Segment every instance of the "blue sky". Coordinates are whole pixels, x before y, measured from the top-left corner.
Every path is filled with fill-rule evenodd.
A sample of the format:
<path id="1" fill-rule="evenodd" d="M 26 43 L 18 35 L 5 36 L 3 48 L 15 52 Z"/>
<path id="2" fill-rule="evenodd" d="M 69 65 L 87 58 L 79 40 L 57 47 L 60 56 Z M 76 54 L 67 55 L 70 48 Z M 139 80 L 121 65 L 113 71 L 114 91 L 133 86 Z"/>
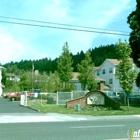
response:
<path id="1" fill-rule="evenodd" d="M 123 31 L 129 32 L 131 31 L 127 22 L 127 18 L 130 13 L 135 10 L 136 4 L 136 0 L 115 0 L 117 1 L 109 0 L 87 0 L 89 1 L 81 0 L 41 0 L 37 1 L 33 0 L 0 0 L 0 16 L 14 17 L 19 18 L 36 20 L 50 22 L 82 26 L 86 26 L 96 28 Z M 46 28 L 27 26 L 13 24 L 9 24 L 0 22 L 0 63 L 3 64 L 13 61 L 30 60 L 35 60 L 45 58 L 51 58 L 52 60 L 61 55 L 63 46 L 66 41 L 68 42 L 70 51 L 74 54 L 82 50 L 85 52 L 90 48 L 98 47 L 102 45 L 106 45 L 113 44 L 117 43 L 119 39 L 128 40 L 129 36 L 120 36 L 116 35 L 95 33 L 72 31 Z M 0 18 L 0 21 L 5 21 L 24 22 L 26 21 L 22 21 Z M 40 24 L 42 23 L 33 23 L 29 22 L 32 24 Z M 42 24 L 45 25 L 54 26 L 50 24 Z"/>

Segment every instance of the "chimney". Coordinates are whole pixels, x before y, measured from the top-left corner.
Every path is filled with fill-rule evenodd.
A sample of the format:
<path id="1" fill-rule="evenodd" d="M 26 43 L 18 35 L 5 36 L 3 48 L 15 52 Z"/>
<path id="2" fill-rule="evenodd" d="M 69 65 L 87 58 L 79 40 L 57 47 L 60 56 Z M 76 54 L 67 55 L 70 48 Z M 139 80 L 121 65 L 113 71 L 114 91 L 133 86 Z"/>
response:
<path id="1" fill-rule="evenodd" d="M 104 81 L 100 81 L 99 88 L 100 91 L 103 91 L 104 89 Z"/>

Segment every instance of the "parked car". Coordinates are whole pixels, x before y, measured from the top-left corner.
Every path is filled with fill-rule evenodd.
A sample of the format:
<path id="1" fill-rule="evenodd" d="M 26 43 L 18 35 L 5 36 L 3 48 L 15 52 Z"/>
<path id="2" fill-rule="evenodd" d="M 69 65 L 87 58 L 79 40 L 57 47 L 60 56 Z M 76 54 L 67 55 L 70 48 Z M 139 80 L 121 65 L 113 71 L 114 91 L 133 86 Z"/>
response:
<path id="1" fill-rule="evenodd" d="M 140 95 L 129 94 L 129 104 L 132 105 L 140 105 Z M 123 92 L 124 93 L 120 93 L 121 103 L 121 104 L 126 105 L 127 103 L 127 94 Z"/>
<path id="2" fill-rule="evenodd" d="M 21 95 L 20 96 L 20 92 L 15 92 L 11 93 L 8 97 L 8 99 L 12 101 L 19 100 Z"/>
<path id="3" fill-rule="evenodd" d="M 112 91 L 103 91 L 107 96 L 119 102 L 120 102 L 120 97 L 116 95 L 116 93 Z"/>
<path id="4" fill-rule="evenodd" d="M 140 96 L 139 95 L 135 95 L 131 94 L 129 96 L 129 103 L 132 105 L 140 105 Z"/>
<path id="5" fill-rule="evenodd" d="M 21 92 L 17 92 L 11 93 L 8 97 L 9 100 L 13 101 L 20 100 L 21 96 L 21 94 L 25 94 L 25 91 Z M 32 93 L 28 91 L 27 92 L 27 100 L 31 99 L 32 97 Z"/>
<path id="6" fill-rule="evenodd" d="M 3 93 L 3 97 L 5 98 L 9 98 L 8 97 L 10 94 L 10 92 L 6 93 Z"/>

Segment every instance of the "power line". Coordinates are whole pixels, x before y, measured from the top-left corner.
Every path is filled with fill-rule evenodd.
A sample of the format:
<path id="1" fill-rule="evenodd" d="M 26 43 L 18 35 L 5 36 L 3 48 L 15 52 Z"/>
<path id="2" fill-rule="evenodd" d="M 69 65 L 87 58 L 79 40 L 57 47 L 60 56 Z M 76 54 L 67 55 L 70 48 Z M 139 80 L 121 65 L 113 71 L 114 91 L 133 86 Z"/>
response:
<path id="1" fill-rule="evenodd" d="M 50 24 L 59 25 L 64 26 L 75 27 L 88 29 L 92 29 L 101 30 L 115 32 L 127 33 L 131 33 L 129 32 L 123 31 L 113 30 L 98 28 L 84 26 L 80 26 L 68 24 L 57 23 L 53 22 L 49 22 L 36 20 L 28 19 L 19 18 L 13 17 L 4 16 L 0 16 L 0 18 L 12 19 L 25 21 L 36 22 L 43 23 L 47 24 L 45 23 Z"/>
<path id="2" fill-rule="evenodd" d="M 66 30 L 71 30 L 75 31 L 88 32 L 94 33 L 109 34 L 116 35 L 129 36 L 129 34 L 119 33 L 117 33 L 113 32 L 115 33 L 111 32 L 113 33 L 109 32 L 98 31 L 92 30 L 87 30 L 81 29 L 69 28 L 63 27 L 49 26 L 43 25 L 33 24 L 25 23 L 17 22 L 3 21 L 0 20 L 0 22 L 4 23 L 13 24 L 23 25 L 30 26 L 42 27 L 47 28 L 61 29 Z"/>

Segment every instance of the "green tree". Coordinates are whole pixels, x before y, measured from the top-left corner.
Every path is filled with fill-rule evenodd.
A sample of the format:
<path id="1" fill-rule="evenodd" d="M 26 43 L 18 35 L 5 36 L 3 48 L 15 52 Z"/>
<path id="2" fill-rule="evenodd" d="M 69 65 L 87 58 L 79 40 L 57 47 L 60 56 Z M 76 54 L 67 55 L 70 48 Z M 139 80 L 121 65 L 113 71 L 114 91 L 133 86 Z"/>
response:
<path id="1" fill-rule="evenodd" d="M 64 83 L 64 88 L 66 88 L 66 85 L 68 81 L 72 78 L 73 67 L 72 66 L 72 57 L 70 52 L 69 49 L 68 43 L 66 42 L 63 47 L 63 51 L 57 62 L 57 66 L 59 77 L 62 83 Z"/>
<path id="2" fill-rule="evenodd" d="M 38 71 L 38 73 L 32 73 L 32 80 L 33 84 L 32 82 L 33 88 L 34 89 L 40 89 L 40 91 L 44 92 L 45 90 L 45 89 L 47 82 L 46 83 L 47 79 L 47 74 L 45 72 L 42 74 L 41 75 Z"/>
<path id="3" fill-rule="evenodd" d="M 130 57 L 130 55 L 132 51 L 129 44 L 125 41 L 125 43 L 122 43 L 120 39 L 119 41 L 120 42 L 116 44 L 116 53 L 118 54 L 118 58 L 120 61 L 120 62 L 116 70 L 116 76 L 119 80 L 121 88 L 122 88 L 127 95 L 127 99 L 128 109 L 129 111 L 129 94 L 132 93 L 133 87 L 133 83 L 134 85 L 137 75 L 137 71 L 136 71 L 134 66 L 133 61 Z"/>
<path id="4" fill-rule="evenodd" d="M 47 92 L 56 92 L 58 90 L 59 84 L 59 77 L 57 72 L 53 73 L 50 72 L 49 76 L 48 76 L 47 80 L 46 84 L 47 82 L 46 86 L 47 88 Z"/>
<path id="5" fill-rule="evenodd" d="M 97 88 L 97 84 L 95 80 L 95 77 L 93 73 L 93 68 L 94 64 L 93 66 L 92 61 L 90 56 L 90 52 L 88 51 L 87 51 L 85 57 L 85 59 L 81 61 L 81 64 L 78 64 L 78 71 L 80 74 L 78 77 L 79 80 L 81 84 L 83 90 L 85 90 L 87 88 L 89 90 L 95 89 Z"/>
<path id="6" fill-rule="evenodd" d="M 130 27 L 132 30 L 130 34 L 130 36 L 129 40 L 132 50 L 132 57 L 137 66 L 140 67 L 140 60 L 139 62 L 140 56 L 140 0 L 136 0 L 136 10 L 130 13 L 130 15 L 128 17 L 127 23 L 131 24 L 130 25 Z"/>
<path id="7" fill-rule="evenodd" d="M 25 72 L 25 73 L 21 75 L 19 84 L 20 88 L 20 90 L 31 90 L 32 88 L 32 77 L 31 79 L 32 73 L 30 72 Z"/>
<path id="8" fill-rule="evenodd" d="M 18 82 L 14 81 L 13 82 L 11 87 L 12 91 L 16 92 L 20 91 L 20 87 Z"/>
<path id="9" fill-rule="evenodd" d="M 3 85 L 6 85 L 6 79 L 7 81 L 6 76 L 6 69 L 4 67 L 2 70 L 2 80 L 1 81 Z"/>
<path id="10" fill-rule="evenodd" d="M 140 73 L 139 71 L 137 78 L 136 79 L 136 83 L 137 87 L 139 87 L 140 89 Z"/>

